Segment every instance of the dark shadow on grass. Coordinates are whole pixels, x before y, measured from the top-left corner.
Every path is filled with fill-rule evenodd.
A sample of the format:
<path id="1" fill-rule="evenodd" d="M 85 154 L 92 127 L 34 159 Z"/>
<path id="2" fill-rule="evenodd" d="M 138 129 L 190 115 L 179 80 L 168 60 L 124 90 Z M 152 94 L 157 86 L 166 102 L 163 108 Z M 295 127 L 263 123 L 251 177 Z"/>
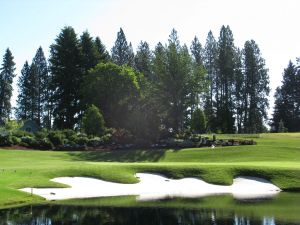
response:
<path id="1" fill-rule="evenodd" d="M 68 153 L 71 157 L 72 160 L 84 161 L 105 162 L 156 162 L 164 158 L 167 149 L 151 149 L 149 150 L 106 150 L 96 151 L 74 152 L 70 152 Z"/>

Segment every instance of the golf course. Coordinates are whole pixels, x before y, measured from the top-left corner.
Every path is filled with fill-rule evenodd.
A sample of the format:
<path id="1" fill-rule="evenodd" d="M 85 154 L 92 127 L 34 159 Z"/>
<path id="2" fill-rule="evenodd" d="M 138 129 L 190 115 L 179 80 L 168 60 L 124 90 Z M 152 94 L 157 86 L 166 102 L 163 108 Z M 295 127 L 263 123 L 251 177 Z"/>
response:
<path id="1" fill-rule="evenodd" d="M 279 133 L 275 134 L 245 135 L 217 135 L 218 139 L 225 138 L 235 138 L 252 139 L 256 141 L 258 145 L 208 148 L 178 149 L 167 149 L 96 151 L 78 151 L 74 152 L 56 151 L 18 150 L 0 149 L 0 208 L 6 208 L 23 205 L 43 203 L 47 202 L 40 197 L 22 192 L 17 189 L 27 187 L 64 187 L 64 185 L 48 181 L 53 178 L 67 176 L 93 177 L 109 181 L 125 183 L 134 183 L 138 181 L 134 174 L 138 172 L 145 172 L 161 174 L 171 178 L 197 177 L 209 183 L 231 185 L 233 178 L 240 175 L 258 177 L 268 180 L 286 192 L 300 191 L 300 133 Z"/>

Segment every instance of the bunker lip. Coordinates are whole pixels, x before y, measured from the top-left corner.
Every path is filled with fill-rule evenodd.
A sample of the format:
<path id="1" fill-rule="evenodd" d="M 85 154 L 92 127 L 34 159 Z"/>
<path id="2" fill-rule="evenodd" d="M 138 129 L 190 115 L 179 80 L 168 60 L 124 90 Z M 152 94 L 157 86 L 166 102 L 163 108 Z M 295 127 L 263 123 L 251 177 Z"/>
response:
<path id="1" fill-rule="evenodd" d="M 19 190 L 43 197 L 47 200 L 60 200 L 80 198 L 112 197 L 115 196 L 137 196 L 137 200 L 141 201 L 154 200 L 177 197 L 188 198 L 196 198 L 214 195 L 227 194 L 232 194 L 235 199 L 246 199 L 269 198 L 273 197 L 282 190 L 270 182 L 262 178 L 241 176 L 233 179 L 233 184 L 229 186 L 221 185 L 216 185 L 208 183 L 200 179 L 196 178 L 171 179 L 157 174 L 141 173 L 137 173 L 136 176 L 140 181 L 139 183 L 131 184 L 126 184 L 111 182 L 93 178 L 81 177 L 60 177 L 51 179 L 51 181 L 68 185 L 71 187 L 69 188 L 24 188 Z"/>

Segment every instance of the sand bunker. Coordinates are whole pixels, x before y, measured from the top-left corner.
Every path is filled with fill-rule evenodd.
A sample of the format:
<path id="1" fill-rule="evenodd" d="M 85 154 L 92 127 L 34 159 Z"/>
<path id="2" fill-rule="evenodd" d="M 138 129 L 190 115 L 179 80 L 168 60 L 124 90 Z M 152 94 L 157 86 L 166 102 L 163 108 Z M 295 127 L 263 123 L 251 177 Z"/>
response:
<path id="1" fill-rule="evenodd" d="M 229 186 L 217 185 L 210 184 L 196 178 L 186 178 L 177 180 L 173 179 L 170 179 L 160 175 L 144 173 L 137 173 L 135 176 L 139 178 L 140 182 L 135 184 L 126 184 L 110 182 L 92 178 L 78 177 L 65 177 L 55 178 L 50 181 L 65 184 L 70 186 L 70 188 L 29 188 L 19 189 L 22 191 L 38 195 L 48 200 L 58 200 L 78 198 L 109 197 L 107 196 L 126 196 L 133 195 L 137 196 L 137 199 L 142 201 L 169 198 L 178 197 L 192 198 L 201 197 L 212 195 L 225 194 L 232 194 L 234 198 L 241 199 L 266 198 L 274 196 L 281 191 L 279 188 L 268 181 L 260 178 L 250 177 L 238 177 L 233 180 L 233 184 Z"/>

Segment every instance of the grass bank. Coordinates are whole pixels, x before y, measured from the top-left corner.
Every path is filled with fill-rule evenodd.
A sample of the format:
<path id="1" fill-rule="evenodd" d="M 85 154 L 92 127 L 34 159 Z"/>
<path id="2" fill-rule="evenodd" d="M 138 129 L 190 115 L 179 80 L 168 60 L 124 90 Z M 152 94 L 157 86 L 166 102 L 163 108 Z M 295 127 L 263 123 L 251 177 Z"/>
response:
<path id="1" fill-rule="evenodd" d="M 10 207 L 15 205 L 41 203 L 45 202 L 42 198 L 23 193 L 17 190 L 18 188 L 29 187 L 62 187 L 61 184 L 50 182 L 49 179 L 62 176 L 81 176 L 94 177 L 112 181 L 128 183 L 137 182 L 134 176 L 135 172 L 150 172 L 161 173 L 172 178 L 193 177 L 198 177 L 210 183 L 223 184 L 230 184 L 235 176 L 242 175 L 256 176 L 266 178 L 284 190 L 293 191 L 300 191 L 300 133 L 285 133 L 283 134 L 264 134 L 252 136 L 238 136 L 242 138 L 256 139 L 257 145 L 247 146 L 222 147 L 213 149 L 209 148 L 171 150 L 136 150 L 132 151 L 126 150 L 102 152 L 64 152 L 42 151 L 0 150 L 0 208 Z M 228 135 L 220 135 L 216 138 L 229 138 L 234 136 Z"/>

